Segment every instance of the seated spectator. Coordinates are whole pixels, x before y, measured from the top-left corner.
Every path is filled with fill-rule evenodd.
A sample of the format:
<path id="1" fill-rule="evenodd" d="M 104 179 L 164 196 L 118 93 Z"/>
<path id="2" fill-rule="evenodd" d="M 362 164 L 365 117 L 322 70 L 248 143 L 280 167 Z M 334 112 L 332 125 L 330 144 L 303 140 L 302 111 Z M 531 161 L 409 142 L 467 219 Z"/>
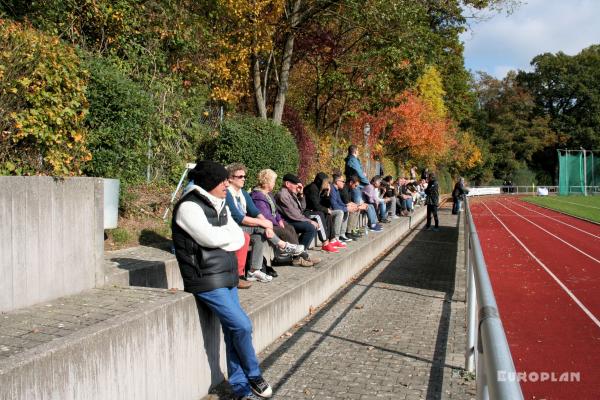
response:
<path id="1" fill-rule="evenodd" d="M 380 187 L 381 178 L 380 176 L 376 176 L 371 179 L 371 183 L 363 188 L 363 196 L 366 202 L 374 207 L 377 212 L 380 220 L 386 217 L 386 212 L 385 203 L 379 198 L 378 191 L 379 185 Z M 373 228 L 370 230 L 378 231 L 377 229 Z M 382 227 L 378 224 L 377 224 L 380 228 Z"/>
<path id="2" fill-rule="evenodd" d="M 258 186 L 254 189 L 250 195 L 260 213 L 273 224 L 273 228 L 276 235 L 290 243 L 299 244 L 298 236 L 293 226 L 285 222 L 282 216 L 277 210 L 274 197 L 272 193 L 278 175 L 272 169 L 264 169 L 259 172 L 258 177 Z M 299 265 L 305 267 L 310 267 L 321 261 L 315 257 L 311 258 L 305 250 L 300 256 L 294 257 L 292 261 L 294 265 Z"/>
<path id="3" fill-rule="evenodd" d="M 299 255 L 304 251 L 304 247 L 299 245 L 295 245 L 282 240 L 276 235 L 273 229 L 273 224 L 262 215 L 256 207 L 250 196 L 243 188 L 246 176 L 246 169 L 244 165 L 239 163 L 235 163 L 227 166 L 229 185 L 226 198 L 227 205 L 235 222 L 241 226 L 243 231 L 249 233 L 252 246 L 250 270 L 248 272 L 248 280 L 257 280 L 260 282 L 270 282 L 275 275 L 274 270 L 269 271 L 270 275 L 262 271 L 263 253 L 265 243 L 268 239 L 274 246 L 279 248 L 282 254 Z"/>
<path id="4" fill-rule="evenodd" d="M 317 233 L 318 223 L 304 215 L 305 205 L 304 199 L 302 192 L 303 187 L 299 178 L 292 174 L 287 174 L 283 176 L 283 185 L 281 189 L 275 196 L 276 203 L 278 212 L 289 224 L 293 226 L 299 236 L 300 242 L 307 250 L 310 247 Z"/>
<path id="5" fill-rule="evenodd" d="M 343 212 L 334 212 L 329 208 L 325 207 L 321 203 L 322 192 L 329 189 L 329 178 L 326 173 L 318 172 L 313 182 L 306 186 L 303 191 L 306 205 L 304 213 L 308 217 L 317 221 L 319 225 L 318 235 L 322 243 L 322 251 L 338 253 L 338 248 L 346 247 L 346 245 L 334 238 L 335 234 L 333 227 L 334 225 L 333 219 L 343 219 Z"/>
<path id="6" fill-rule="evenodd" d="M 358 176 L 354 175 L 347 179 L 346 184 L 343 188 L 339 190 L 340 197 L 343 203 L 348 207 L 349 213 L 347 226 L 345 236 L 351 239 L 356 240 L 363 236 L 358 226 L 360 212 L 364 211 L 370 214 L 369 220 L 376 221 L 376 213 L 373 207 L 362 201 L 358 204 L 352 201 L 353 195 L 352 197 L 353 191 L 357 189 L 360 183 Z M 353 212 L 352 209 L 356 209 L 356 212 Z"/>
<path id="7" fill-rule="evenodd" d="M 333 212 L 343 212 L 341 221 L 334 219 L 334 232 L 336 239 L 337 239 L 343 242 L 349 242 L 353 240 L 346 235 L 350 213 L 355 213 L 358 211 L 358 207 L 355 203 L 349 202 L 346 204 L 342 199 L 339 192 L 345 188 L 345 181 L 340 174 L 334 174 L 332 178 L 334 181 L 330 184 L 329 199 L 329 203 Z"/>
<path id="8" fill-rule="evenodd" d="M 382 181 L 381 191 L 385 202 L 390 215 L 394 218 L 398 218 L 396 214 L 397 212 L 397 191 L 395 186 L 393 183 L 393 177 L 389 175 L 384 177 Z"/>
<path id="9" fill-rule="evenodd" d="M 408 216 L 413 210 L 413 198 L 412 193 L 409 188 L 409 181 L 405 178 L 400 178 L 400 187 L 399 198 L 401 202 L 401 216 Z"/>

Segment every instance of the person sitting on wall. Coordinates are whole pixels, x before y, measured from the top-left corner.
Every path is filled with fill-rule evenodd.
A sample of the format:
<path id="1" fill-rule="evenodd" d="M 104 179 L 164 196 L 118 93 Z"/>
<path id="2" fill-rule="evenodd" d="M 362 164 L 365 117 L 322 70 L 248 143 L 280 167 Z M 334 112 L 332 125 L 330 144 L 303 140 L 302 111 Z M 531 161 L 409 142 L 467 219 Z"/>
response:
<path id="1" fill-rule="evenodd" d="M 250 195 L 259 211 L 262 215 L 272 223 L 276 235 L 290 243 L 299 244 L 298 236 L 293 226 L 285 222 L 281 214 L 277 211 L 275 199 L 272 193 L 278 175 L 272 169 L 264 169 L 259 172 L 258 177 L 258 186 L 254 189 Z M 315 257 L 311 258 L 305 250 L 301 255 L 293 258 L 292 263 L 300 266 L 309 267 L 321 261 Z"/>
<path id="2" fill-rule="evenodd" d="M 281 189 L 275 196 L 277 209 L 287 223 L 293 226 L 299 236 L 300 242 L 308 250 L 317 234 L 318 223 L 312 220 L 304 215 L 305 205 L 304 198 L 302 195 L 303 186 L 300 180 L 297 176 L 288 173 L 283 176 L 283 184 Z"/>
<path id="3" fill-rule="evenodd" d="M 387 209 L 389 214 L 394 218 L 398 218 L 397 213 L 397 191 L 395 186 L 393 183 L 393 178 L 390 174 L 382 179 L 382 184 L 380 190 Z"/>
<path id="4" fill-rule="evenodd" d="M 225 201 L 229 183 L 227 171 L 222 165 L 212 161 L 199 161 L 190 173 L 190 177 L 194 182 L 193 186 L 179 201 L 173 210 L 172 225 L 172 236 L 176 256 L 186 292 L 190 292 L 216 314 L 221 323 L 226 349 L 228 379 L 237 400 L 257 400 L 258 396 L 268 398 L 272 396 L 272 387 L 263 379 L 252 341 L 252 323 L 240 305 L 237 290 L 238 276 L 235 252 L 244 245 L 244 233 L 232 218 Z"/>
<path id="5" fill-rule="evenodd" d="M 229 185 L 226 199 L 227 205 L 231 212 L 232 218 L 241 226 L 243 231 L 247 232 L 250 236 L 250 241 L 252 245 L 251 260 L 250 270 L 248 272 L 248 280 L 257 280 L 260 282 L 270 282 L 276 274 L 272 269 L 268 274 L 262 271 L 264 245 L 267 240 L 277 248 L 279 248 L 282 255 L 300 255 L 304 250 L 304 246 L 294 244 L 281 240 L 274 232 L 272 222 L 265 218 L 256 207 L 249 194 L 243 189 L 246 178 L 246 167 L 240 163 L 234 163 L 227 166 L 227 170 L 229 174 Z"/>
<path id="6" fill-rule="evenodd" d="M 363 196 L 366 202 L 371 205 L 377 210 L 380 220 L 386 219 L 386 212 L 385 203 L 379 198 L 378 194 L 378 190 L 380 186 L 381 177 L 377 175 L 371 179 L 371 183 L 363 188 Z M 376 231 L 378 230 L 373 228 L 372 230 Z"/>
<path id="7" fill-rule="evenodd" d="M 352 238 L 346 236 L 346 232 L 348 232 L 348 227 L 349 219 L 351 214 L 356 214 L 358 210 L 358 206 L 352 202 L 344 202 L 341 197 L 340 192 L 344 190 L 346 182 L 340 174 L 335 174 L 331 177 L 333 181 L 330 185 L 329 200 L 330 207 L 335 211 L 340 211 L 344 214 L 340 224 L 334 220 L 334 231 L 336 238 L 344 242 L 349 242 L 353 240 Z"/>
<path id="8" fill-rule="evenodd" d="M 333 210 L 321 204 L 322 193 L 329 190 L 329 178 L 327 174 L 320 172 L 315 176 L 314 181 L 305 187 L 303 191 L 306 205 L 304 214 L 310 218 L 317 221 L 319 225 L 318 234 L 322 244 L 322 251 L 337 253 L 339 249 L 347 246 L 334 238 L 335 234 L 333 229 L 334 223 L 334 218 L 338 220 L 343 219 L 343 212 Z"/>
<path id="9" fill-rule="evenodd" d="M 359 186 L 360 182 L 359 178 L 355 175 L 352 175 L 346 182 L 345 186 L 341 189 L 339 189 L 339 194 L 342 201 L 347 207 L 349 211 L 348 222 L 345 235 L 348 238 L 356 240 L 362 237 L 363 235 L 358 226 L 360 214 L 363 211 L 370 215 L 369 219 L 375 221 L 376 221 L 376 213 L 374 208 L 362 200 L 359 204 L 352 202 L 352 192 Z M 356 208 L 355 212 L 351 211 Z"/>

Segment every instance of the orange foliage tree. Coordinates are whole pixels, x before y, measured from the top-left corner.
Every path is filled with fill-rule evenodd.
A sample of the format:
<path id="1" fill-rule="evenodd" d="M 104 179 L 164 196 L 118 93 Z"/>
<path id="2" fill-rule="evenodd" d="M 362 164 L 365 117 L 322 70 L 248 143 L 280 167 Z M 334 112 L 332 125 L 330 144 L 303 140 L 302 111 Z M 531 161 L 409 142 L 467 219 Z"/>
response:
<path id="1" fill-rule="evenodd" d="M 436 113 L 426 101 L 413 92 L 407 91 L 397 98 L 397 105 L 389 107 L 374 115 L 362 113 L 352 120 L 352 142 L 359 144 L 364 142 L 364 127 L 367 122 L 370 126 L 370 133 L 368 140 L 371 156 L 387 157 L 399 163 L 417 163 L 425 165 L 434 165 L 445 159 L 449 151 L 456 142 L 454 129 L 447 118 L 443 117 Z"/>

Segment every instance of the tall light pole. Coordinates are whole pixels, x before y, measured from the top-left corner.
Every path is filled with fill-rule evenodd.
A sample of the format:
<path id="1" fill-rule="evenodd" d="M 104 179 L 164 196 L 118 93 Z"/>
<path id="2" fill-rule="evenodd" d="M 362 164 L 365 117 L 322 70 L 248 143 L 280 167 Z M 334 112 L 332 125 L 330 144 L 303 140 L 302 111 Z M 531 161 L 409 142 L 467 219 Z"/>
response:
<path id="1" fill-rule="evenodd" d="M 366 169 L 365 174 L 367 177 L 367 179 L 369 179 L 370 169 L 370 155 L 369 140 L 370 132 L 371 128 L 369 122 L 366 122 L 364 126 L 364 131 L 365 145 L 366 165 Z"/>

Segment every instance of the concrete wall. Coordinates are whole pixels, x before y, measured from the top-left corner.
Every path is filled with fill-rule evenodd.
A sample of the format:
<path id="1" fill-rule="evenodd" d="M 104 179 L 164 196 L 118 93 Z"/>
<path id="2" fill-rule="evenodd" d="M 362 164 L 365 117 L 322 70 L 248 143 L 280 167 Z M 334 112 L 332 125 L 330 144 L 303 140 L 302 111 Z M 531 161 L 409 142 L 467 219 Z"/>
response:
<path id="1" fill-rule="evenodd" d="M 0 277 L 0 312 L 12 310 L 91 288 L 104 281 L 103 252 L 103 189 L 102 180 L 97 178 L 75 178 L 55 179 L 51 177 L 0 177 Z"/>
<path id="2" fill-rule="evenodd" d="M 0 399 L 21 400 L 76 400 L 80 399 L 117 400 L 198 400 L 208 393 L 209 387 L 222 381 L 225 368 L 225 349 L 218 319 L 204 307 L 199 307 L 191 294 L 179 292 L 160 299 L 148 297 L 144 307 L 81 330 L 72 335 L 55 340 L 11 358 L 0 360 Z"/>

